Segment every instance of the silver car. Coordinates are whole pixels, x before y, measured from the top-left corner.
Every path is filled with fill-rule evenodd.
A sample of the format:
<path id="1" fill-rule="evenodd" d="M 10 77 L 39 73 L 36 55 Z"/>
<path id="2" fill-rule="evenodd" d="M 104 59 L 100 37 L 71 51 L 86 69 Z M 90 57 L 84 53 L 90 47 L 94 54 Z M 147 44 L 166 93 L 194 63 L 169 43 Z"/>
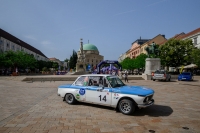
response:
<path id="1" fill-rule="evenodd" d="M 153 81 L 158 80 L 170 81 L 171 77 L 171 75 L 165 70 L 157 70 L 153 73 L 152 74 L 152 79 Z"/>

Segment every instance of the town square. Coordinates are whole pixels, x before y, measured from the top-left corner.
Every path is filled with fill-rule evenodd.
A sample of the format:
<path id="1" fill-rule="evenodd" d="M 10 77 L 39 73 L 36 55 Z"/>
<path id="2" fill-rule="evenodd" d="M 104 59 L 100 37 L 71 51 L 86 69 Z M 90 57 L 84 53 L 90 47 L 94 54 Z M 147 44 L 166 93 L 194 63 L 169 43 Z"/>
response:
<path id="1" fill-rule="evenodd" d="M 71 83 L 74 81 L 58 81 L 52 82 L 48 81 L 42 82 L 41 81 L 29 82 L 21 81 L 24 77 L 8 77 L 4 78 L 0 77 L 0 83 L 1 87 L 0 96 L 1 97 L 0 102 L 1 107 L 0 110 L 0 132 L 5 133 L 47 133 L 70 133 L 89 132 L 93 133 L 97 132 L 117 132 L 121 133 L 144 132 L 153 132 L 166 133 L 170 132 L 177 133 L 177 132 L 184 133 L 196 133 L 200 131 L 199 119 L 200 115 L 199 110 L 200 110 L 199 97 L 200 79 L 197 75 L 193 82 L 178 81 L 175 79 L 169 82 L 146 80 L 130 80 L 129 85 L 134 85 L 147 86 L 153 88 L 155 91 L 154 100 L 155 98 L 155 104 L 147 108 L 138 110 L 131 116 L 124 115 L 111 108 L 92 104 L 80 103 L 73 105 L 67 104 L 61 97 L 57 96 L 57 86 L 61 84 Z"/>

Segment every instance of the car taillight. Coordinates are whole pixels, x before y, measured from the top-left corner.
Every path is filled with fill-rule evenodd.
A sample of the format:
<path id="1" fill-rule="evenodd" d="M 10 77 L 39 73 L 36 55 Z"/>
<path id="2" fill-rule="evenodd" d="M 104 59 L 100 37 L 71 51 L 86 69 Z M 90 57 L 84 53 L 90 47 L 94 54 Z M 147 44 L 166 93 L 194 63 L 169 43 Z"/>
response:
<path id="1" fill-rule="evenodd" d="M 164 74 L 164 77 L 166 77 L 166 74 Z"/>
<path id="2" fill-rule="evenodd" d="M 152 76 L 154 76 L 154 73 L 152 71 Z"/>

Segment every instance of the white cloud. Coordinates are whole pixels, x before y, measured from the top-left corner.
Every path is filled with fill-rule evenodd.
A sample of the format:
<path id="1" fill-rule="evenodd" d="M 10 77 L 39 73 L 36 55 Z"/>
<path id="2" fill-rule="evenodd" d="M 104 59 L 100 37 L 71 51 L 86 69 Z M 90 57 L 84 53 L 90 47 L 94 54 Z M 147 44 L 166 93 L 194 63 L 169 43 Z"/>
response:
<path id="1" fill-rule="evenodd" d="M 30 35 L 26 35 L 23 37 L 33 40 L 37 40 L 34 36 Z"/>
<path id="2" fill-rule="evenodd" d="M 43 49 L 51 51 L 54 51 L 56 48 L 54 44 L 50 41 L 46 40 L 42 41 L 39 43 L 42 45 Z"/>
<path id="3" fill-rule="evenodd" d="M 43 41 L 40 43 L 45 46 L 53 44 L 49 41 L 47 40 Z"/>

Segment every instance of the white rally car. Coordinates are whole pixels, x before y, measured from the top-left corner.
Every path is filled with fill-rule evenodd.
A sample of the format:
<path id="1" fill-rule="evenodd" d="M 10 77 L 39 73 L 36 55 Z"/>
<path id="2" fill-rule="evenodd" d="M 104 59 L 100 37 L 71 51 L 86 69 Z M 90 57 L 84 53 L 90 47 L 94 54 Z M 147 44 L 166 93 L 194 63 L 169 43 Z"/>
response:
<path id="1" fill-rule="evenodd" d="M 82 75 L 77 78 L 73 84 L 60 85 L 58 88 L 58 95 L 62 97 L 63 97 L 64 102 L 65 101 L 69 104 L 73 104 L 78 101 L 80 102 L 84 102 L 103 105 L 112 107 L 118 109 L 124 114 L 132 114 L 135 110 L 137 108 L 144 108 L 154 104 L 153 96 L 154 94 L 154 90 L 141 86 L 129 86 L 124 84 L 118 77 L 118 76 L 99 74 L 90 74 L 88 75 Z"/>

